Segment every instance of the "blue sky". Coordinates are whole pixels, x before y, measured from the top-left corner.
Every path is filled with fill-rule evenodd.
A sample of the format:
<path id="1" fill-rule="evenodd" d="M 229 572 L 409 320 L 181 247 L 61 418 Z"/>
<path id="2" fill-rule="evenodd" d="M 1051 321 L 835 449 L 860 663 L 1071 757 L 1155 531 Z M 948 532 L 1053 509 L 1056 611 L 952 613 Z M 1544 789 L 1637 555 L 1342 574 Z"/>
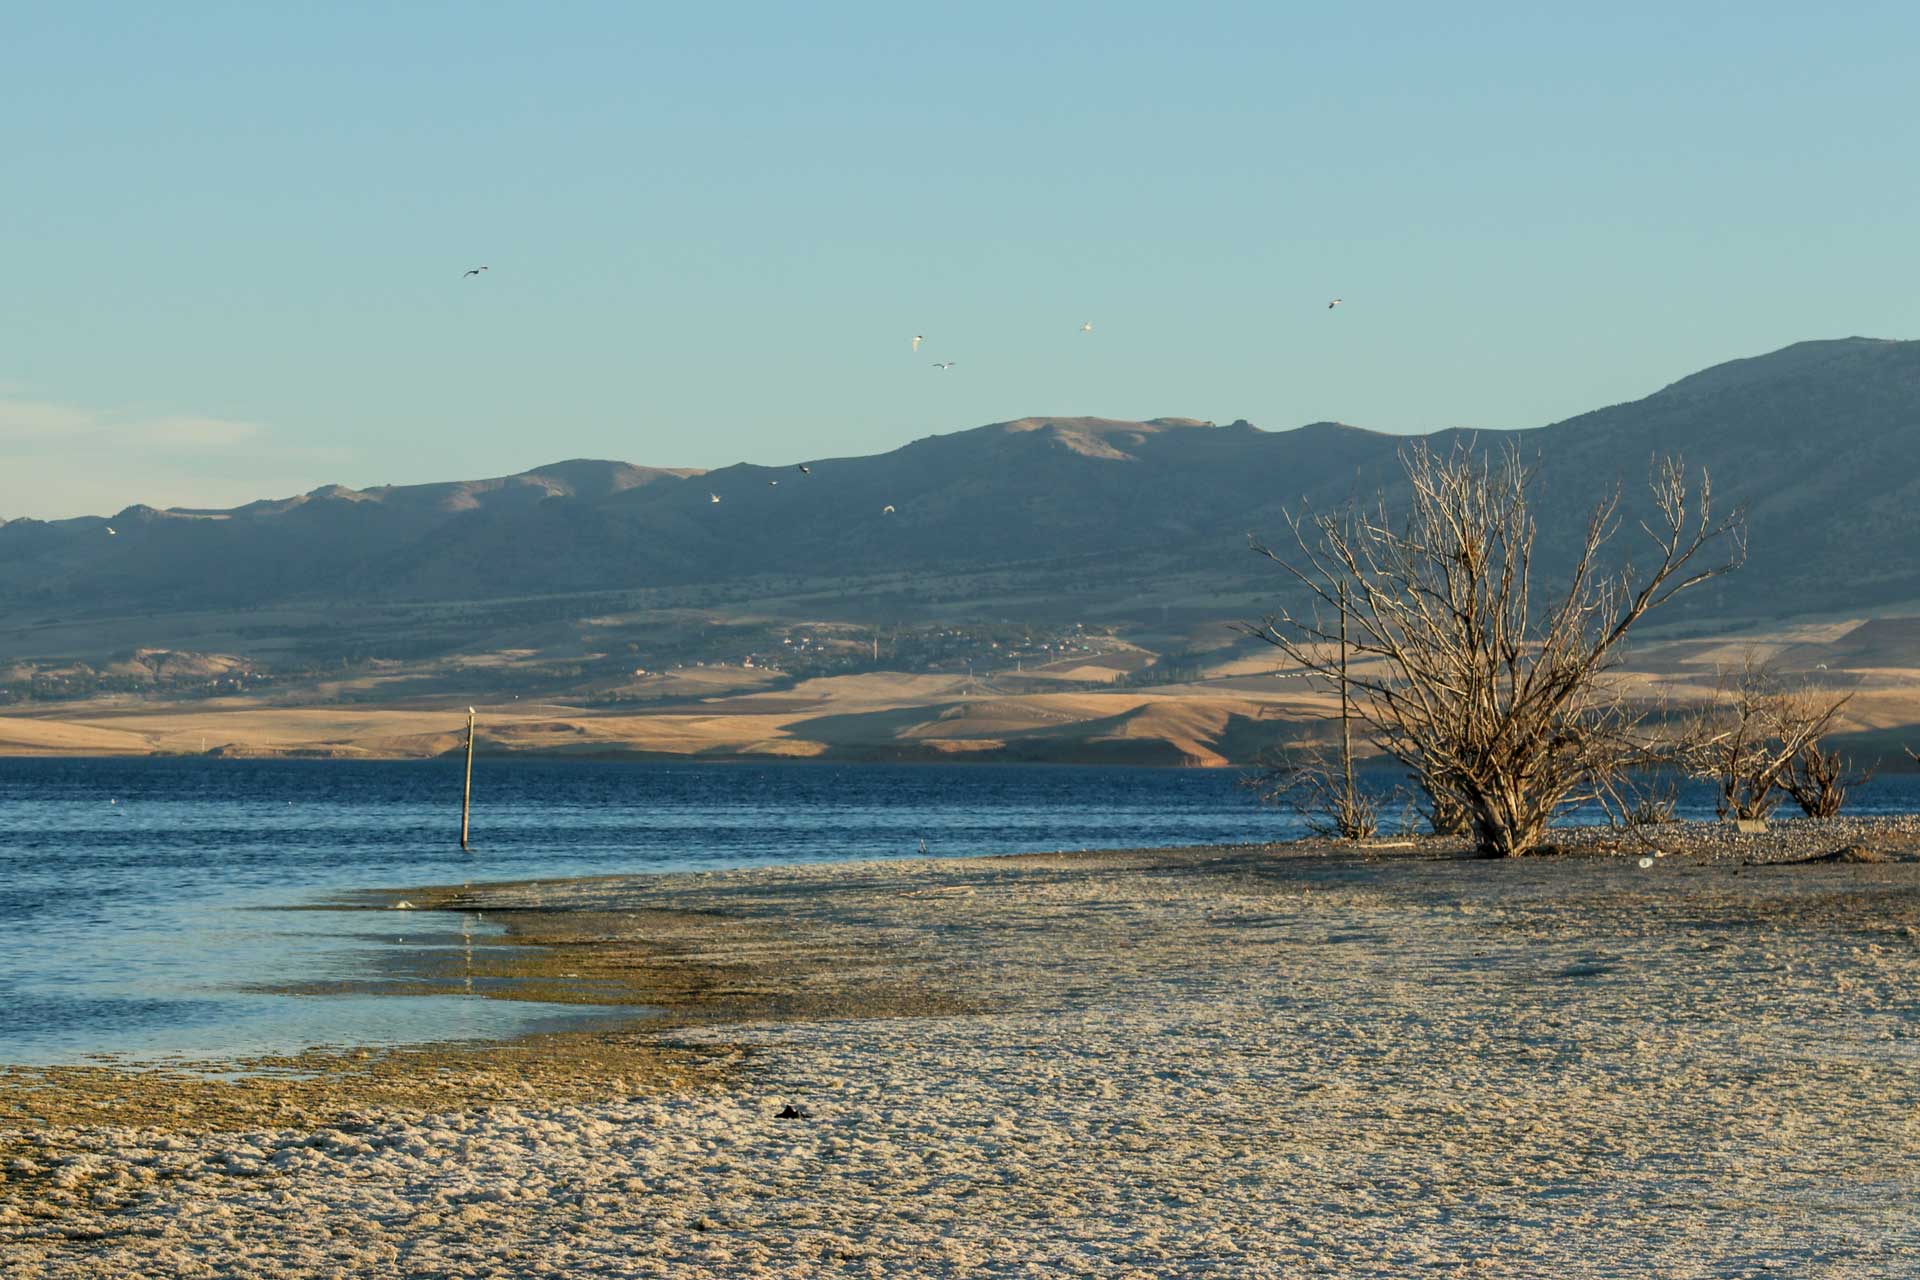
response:
<path id="1" fill-rule="evenodd" d="M 1920 46 L 1920 5 L 1613 4 L 1566 16 L 1539 5 L 736 5 L 454 4 L 434 6 L 60 5 L 0 7 L 0 516 L 108 513 L 130 503 L 221 505 L 338 482 L 359 486 L 498 474 L 574 455 L 693 467 L 874 452 L 929 434 L 1035 413 L 1246 418 L 1272 429 L 1328 418 L 1394 431 L 1534 425 L 1643 394 L 1702 366 L 1814 337 L 1920 334 L 1913 49 Z"/>

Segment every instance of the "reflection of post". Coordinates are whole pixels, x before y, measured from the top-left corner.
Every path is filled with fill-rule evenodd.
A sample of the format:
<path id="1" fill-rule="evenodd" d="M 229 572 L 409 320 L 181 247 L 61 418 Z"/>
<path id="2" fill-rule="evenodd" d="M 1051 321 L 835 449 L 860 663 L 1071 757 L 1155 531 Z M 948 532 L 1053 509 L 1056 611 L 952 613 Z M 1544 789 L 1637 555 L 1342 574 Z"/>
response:
<path id="1" fill-rule="evenodd" d="M 461 849 L 466 852 L 469 842 L 469 825 L 472 782 L 472 770 L 474 750 L 475 720 L 475 709 L 469 706 L 468 715 L 465 779 L 463 799 L 461 835 Z"/>

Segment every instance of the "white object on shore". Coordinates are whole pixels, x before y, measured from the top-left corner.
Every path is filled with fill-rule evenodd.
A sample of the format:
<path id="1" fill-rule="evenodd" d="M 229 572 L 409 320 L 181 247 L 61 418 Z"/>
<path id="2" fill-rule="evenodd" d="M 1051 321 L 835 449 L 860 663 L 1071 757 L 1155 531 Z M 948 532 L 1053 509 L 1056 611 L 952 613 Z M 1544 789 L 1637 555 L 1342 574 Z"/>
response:
<path id="1" fill-rule="evenodd" d="M 407 900 L 403 899 L 393 904 L 391 909 L 400 910 L 410 910 L 417 909 L 414 904 Z"/>
<path id="2" fill-rule="evenodd" d="M 1651 868 L 1654 864 L 1654 859 L 1650 856 L 1644 856 L 1639 859 L 1638 866 L 1643 869 Z"/>

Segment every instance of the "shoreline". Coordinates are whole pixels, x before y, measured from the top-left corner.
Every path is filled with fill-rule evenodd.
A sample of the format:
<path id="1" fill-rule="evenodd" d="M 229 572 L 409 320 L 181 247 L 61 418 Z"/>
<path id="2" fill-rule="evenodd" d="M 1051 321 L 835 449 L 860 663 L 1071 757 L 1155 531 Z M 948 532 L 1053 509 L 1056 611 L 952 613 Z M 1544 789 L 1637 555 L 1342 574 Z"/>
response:
<path id="1" fill-rule="evenodd" d="M 1908 1130 L 1920 1059 L 1909 1007 L 1920 973 L 1920 835 L 1882 830 L 1886 862 L 1750 862 L 1722 849 L 1662 858 L 1650 871 L 1617 854 L 1477 861 L 1445 847 L 1357 850 L 1322 841 L 790 866 L 380 891 L 441 909 L 485 910 L 515 938 L 488 958 L 531 985 L 610 982 L 666 1011 L 657 1022 L 494 1045 L 338 1054 L 331 1082 L 290 1061 L 259 1083 L 180 1080 L 79 1070 L 39 1091 L 40 1124 L 22 1123 L 33 1093 L 10 1071 L 0 1092 L 0 1239 L 59 1276 L 104 1273 L 138 1256 L 244 1275 L 247 1240 L 285 1243 L 284 1275 L 324 1274 L 329 1266 L 433 1271 L 516 1253 L 523 1262 L 637 1258 L 690 1275 L 864 1273 L 868 1262 L 918 1274 L 999 1274 L 996 1258 L 1105 1273 L 1180 1274 L 1205 1261 L 1237 1276 L 1280 1267 L 1385 1276 L 1450 1263 L 1497 1275 L 1592 1274 L 1622 1257 L 1670 1267 L 1707 1256 L 1750 1269 L 1769 1259 L 1834 1276 L 1888 1275 L 1920 1236 L 1907 1206 L 1920 1196 L 1920 1146 Z M 193 1224 L 217 1208 L 237 1246 L 208 1245 Z"/>
<path id="2" fill-rule="evenodd" d="M 680 752 L 644 749 L 490 748 L 483 737 L 476 746 L 476 761 L 497 763 L 519 761 L 550 763 L 675 764 L 690 766 L 841 766 L 1078 768 L 1229 771 L 1255 768 L 1253 757 L 1207 759 L 1174 751 L 1157 752 L 1156 758 L 1139 758 L 1139 754 L 1098 752 L 1049 754 L 1036 751 L 905 749 L 882 746 L 808 754 L 781 752 Z M 229 763 L 294 762 L 438 763 L 464 758 L 464 745 L 445 747 L 428 752 L 388 752 L 352 747 L 171 750 L 162 748 L 30 749 L 15 745 L 0 750 L 0 761 L 174 760 Z M 1872 759 L 1871 777 L 1920 776 L 1920 765 L 1891 749 Z M 1404 778 L 1404 769 L 1369 758 L 1355 761 L 1358 774 Z"/>

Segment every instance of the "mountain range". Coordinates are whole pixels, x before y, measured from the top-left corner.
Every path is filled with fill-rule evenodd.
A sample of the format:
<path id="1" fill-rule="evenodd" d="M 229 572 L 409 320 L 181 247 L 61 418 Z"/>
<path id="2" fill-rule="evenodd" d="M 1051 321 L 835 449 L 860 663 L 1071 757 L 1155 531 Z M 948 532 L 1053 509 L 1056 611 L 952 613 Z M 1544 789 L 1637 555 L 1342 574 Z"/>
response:
<path id="1" fill-rule="evenodd" d="M 1723 624 L 1842 611 L 1902 610 L 1920 599 L 1920 342 L 1850 338 L 1807 342 L 1707 369 L 1640 399 L 1525 431 L 1398 436 L 1326 421 L 1284 431 L 1179 418 L 1030 417 L 922 439 L 884 454 L 697 471 L 590 460 L 563 461 L 502 478 L 356 490 L 334 485 L 225 510 L 128 508 L 108 517 L 0 522 L 0 604 L 16 621 L 47 613 L 66 619 L 260 608 L 430 604 L 546 597 L 555 613 L 602 607 L 609 592 L 670 604 L 836 592 L 840 612 L 966 611 L 1016 615 L 1024 609 L 1139 616 L 1157 605 L 1244 617 L 1275 576 L 1244 551 L 1249 530 L 1280 536 L 1283 510 L 1394 491 L 1401 452 L 1417 437 L 1441 448 L 1511 439 L 1538 465 L 1544 541 L 1561 543 L 1605 492 L 1641 493 L 1652 457 L 1677 454 L 1712 474 L 1716 499 L 1748 506 L 1751 554 L 1746 569 L 1697 601 L 1690 615 Z"/>

